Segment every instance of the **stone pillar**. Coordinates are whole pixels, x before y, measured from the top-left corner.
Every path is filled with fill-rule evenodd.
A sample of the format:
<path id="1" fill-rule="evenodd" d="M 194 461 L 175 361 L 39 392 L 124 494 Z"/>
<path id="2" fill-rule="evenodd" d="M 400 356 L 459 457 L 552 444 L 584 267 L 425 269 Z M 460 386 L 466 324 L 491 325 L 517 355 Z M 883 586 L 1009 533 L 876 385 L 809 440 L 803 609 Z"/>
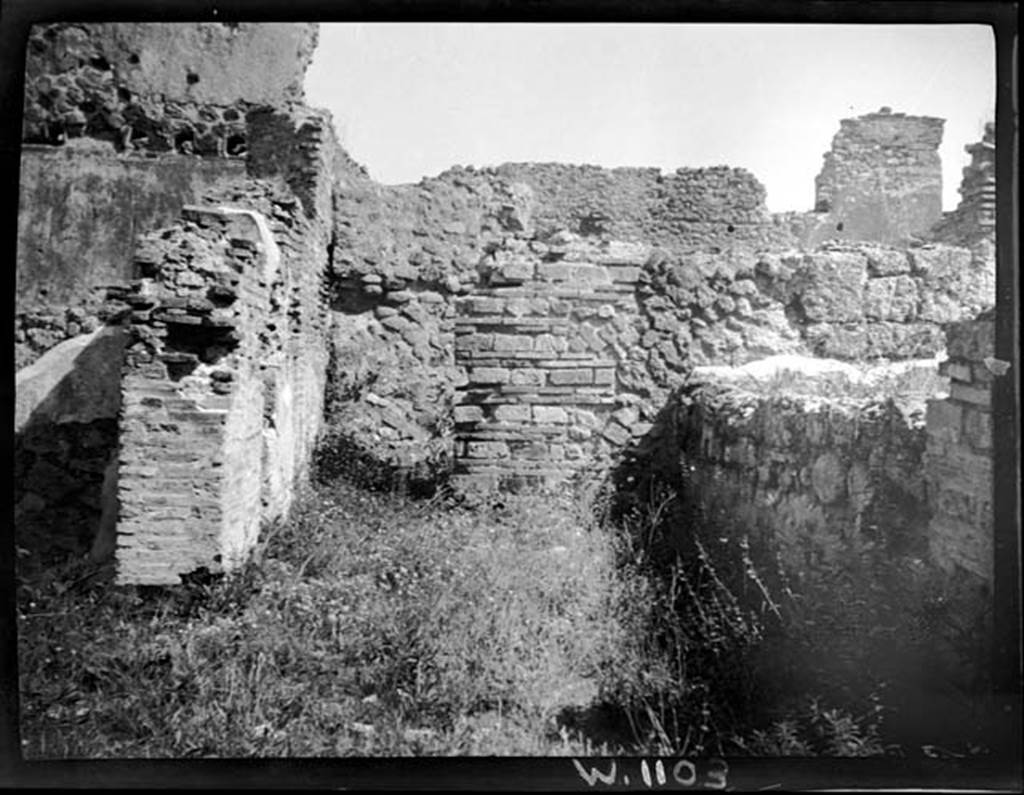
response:
<path id="1" fill-rule="evenodd" d="M 947 328 L 948 360 L 942 364 L 942 372 L 951 379 L 948 398 L 928 402 L 927 418 L 926 474 L 931 512 L 929 539 L 932 556 L 939 565 L 949 571 L 962 568 L 991 584 L 992 574 L 993 513 L 992 509 L 993 487 L 991 385 L 997 366 L 992 358 L 994 351 L 994 312 L 990 309 L 972 320 L 950 324 Z"/>
<path id="2" fill-rule="evenodd" d="M 156 248 L 144 251 L 138 264 L 142 276 L 122 298 L 132 308 L 122 385 L 121 443 L 118 479 L 117 582 L 162 585 L 179 582 L 179 575 L 204 567 L 211 571 L 228 571 L 240 565 L 257 539 L 261 512 L 263 390 L 258 368 L 259 331 L 270 310 L 268 288 L 278 266 L 277 248 L 261 215 L 245 210 L 189 207 L 184 212 L 185 224 L 155 237 Z"/>

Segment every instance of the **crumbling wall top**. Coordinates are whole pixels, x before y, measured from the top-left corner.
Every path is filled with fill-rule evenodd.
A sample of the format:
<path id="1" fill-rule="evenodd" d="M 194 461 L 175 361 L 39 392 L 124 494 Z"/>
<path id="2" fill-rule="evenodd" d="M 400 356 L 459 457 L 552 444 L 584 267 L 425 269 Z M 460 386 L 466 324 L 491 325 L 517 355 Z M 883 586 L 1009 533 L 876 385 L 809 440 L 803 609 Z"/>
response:
<path id="1" fill-rule="evenodd" d="M 211 153 L 219 148 L 233 155 L 231 136 L 243 134 L 245 108 L 257 105 L 279 105 L 304 99 L 303 80 L 317 42 L 317 25 L 301 23 L 106 23 L 98 24 L 62 23 L 34 27 L 27 48 L 23 136 L 27 142 L 58 143 L 77 137 L 113 140 L 121 147 Z"/>

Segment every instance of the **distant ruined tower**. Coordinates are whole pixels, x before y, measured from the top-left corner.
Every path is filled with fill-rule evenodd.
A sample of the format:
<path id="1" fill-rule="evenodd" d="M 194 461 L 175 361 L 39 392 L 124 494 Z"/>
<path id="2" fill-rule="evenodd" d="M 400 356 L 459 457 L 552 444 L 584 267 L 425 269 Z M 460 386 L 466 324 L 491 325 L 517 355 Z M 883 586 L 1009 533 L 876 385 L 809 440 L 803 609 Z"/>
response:
<path id="1" fill-rule="evenodd" d="M 971 163 L 963 169 L 960 190 L 961 199 L 956 210 L 945 214 L 934 230 L 935 240 L 955 245 L 960 245 L 975 249 L 986 244 L 994 245 L 996 192 L 995 157 L 995 124 L 989 121 L 986 125 L 982 141 L 967 145 L 963 148 L 972 158 Z"/>
<path id="2" fill-rule="evenodd" d="M 808 233 L 807 245 L 813 247 L 828 239 L 872 241 L 887 244 L 898 244 L 927 233 L 942 216 L 942 191 L 941 162 L 937 151 L 942 139 L 944 120 L 936 117 L 911 116 L 883 107 L 878 112 L 842 121 L 816 181 L 815 213 L 821 215 Z"/>

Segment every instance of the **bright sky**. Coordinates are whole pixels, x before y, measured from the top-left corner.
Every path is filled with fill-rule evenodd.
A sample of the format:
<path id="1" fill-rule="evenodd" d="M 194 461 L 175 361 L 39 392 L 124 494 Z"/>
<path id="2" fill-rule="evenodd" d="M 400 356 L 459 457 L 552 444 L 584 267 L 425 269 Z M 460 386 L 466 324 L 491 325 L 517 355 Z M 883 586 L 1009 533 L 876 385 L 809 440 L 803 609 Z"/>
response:
<path id="1" fill-rule="evenodd" d="M 944 207 L 956 207 L 962 167 L 970 162 L 963 145 L 980 140 L 985 122 L 994 118 L 995 46 L 992 30 L 982 25 L 589 24 L 347 23 L 321 25 L 318 49 L 306 78 L 307 102 L 331 110 L 343 147 L 381 183 L 412 183 L 456 165 L 486 166 L 523 161 L 674 168 L 726 165 L 748 168 L 766 187 L 769 210 L 811 210 L 815 179 L 841 119 L 890 107 L 896 112 L 946 118 L 942 147 Z"/>

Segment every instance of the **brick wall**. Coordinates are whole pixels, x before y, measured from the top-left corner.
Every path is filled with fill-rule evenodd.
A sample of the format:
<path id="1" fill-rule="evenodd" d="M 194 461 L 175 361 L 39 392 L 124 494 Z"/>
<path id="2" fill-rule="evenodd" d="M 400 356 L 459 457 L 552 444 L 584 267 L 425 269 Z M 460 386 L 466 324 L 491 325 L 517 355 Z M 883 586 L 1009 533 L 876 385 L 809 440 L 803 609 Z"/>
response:
<path id="1" fill-rule="evenodd" d="M 262 390 L 257 371 L 260 348 L 259 332 L 269 313 L 270 284 L 275 274 L 276 246 L 257 215 L 244 211 L 185 208 L 183 226 L 171 228 L 160 237 L 160 254 L 138 262 L 142 276 L 120 298 L 132 307 L 123 379 L 118 483 L 117 570 L 118 582 L 149 583 L 177 582 L 179 575 L 204 566 L 215 572 L 239 565 L 259 529 L 263 407 Z"/>
<path id="2" fill-rule="evenodd" d="M 249 173 L 275 187 L 261 193 L 256 180 L 223 197 L 229 202 L 261 211 L 280 250 L 280 264 L 271 290 L 269 314 L 261 332 L 260 371 L 266 409 L 264 460 L 263 509 L 264 519 L 286 515 L 298 484 L 308 476 L 311 458 L 323 425 L 332 318 L 328 308 L 327 276 L 333 239 L 331 218 L 335 176 L 342 156 L 327 113 L 294 105 L 276 112 L 249 115 L 251 148 L 248 161 Z M 275 157 L 262 157 L 274 150 Z"/>
<path id="3" fill-rule="evenodd" d="M 984 248 L 994 246 L 996 189 L 995 184 L 995 127 L 993 123 L 987 123 L 982 141 L 964 146 L 965 151 L 971 155 L 971 162 L 963 170 L 963 176 L 959 190 L 961 198 L 957 208 L 952 212 L 946 214 L 933 230 L 933 237 L 937 240 L 983 250 L 978 253 L 985 254 Z"/>
<path id="4" fill-rule="evenodd" d="M 137 249 L 135 266 L 139 277 L 128 290 L 111 290 L 112 305 L 128 306 L 131 335 L 124 377 L 119 484 L 118 577 L 123 582 L 169 582 L 200 566 L 223 571 L 239 566 L 255 542 L 262 522 L 286 515 L 298 484 L 306 477 L 323 418 L 330 329 L 325 283 L 331 240 L 332 173 L 336 147 L 326 115 L 294 107 L 271 118 L 261 117 L 253 123 L 249 170 L 261 176 L 206 191 L 207 206 L 186 208 L 178 225 L 144 237 Z M 289 135 L 293 148 L 283 160 L 258 161 L 269 140 Z M 174 482 L 161 482 L 165 470 Z"/>
<path id="5" fill-rule="evenodd" d="M 618 331 L 632 325 L 638 311 L 634 288 L 647 250 L 627 248 L 620 257 L 610 251 L 598 256 L 600 263 L 559 259 L 549 251 L 542 257 L 523 240 L 517 249 L 502 251 L 487 270 L 482 284 L 473 294 L 456 300 L 456 362 L 466 368 L 466 383 L 461 386 L 454 413 L 456 425 L 456 480 L 463 489 L 554 483 L 600 461 L 609 442 L 621 446 L 639 431 L 636 410 L 620 400 L 616 365 L 624 350 L 617 345 Z"/>
<path id="6" fill-rule="evenodd" d="M 951 380 L 948 398 L 932 400 L 928 407 L 927 422 L 928 434 L 926 468 L 932 517 L 929 529 L 931 551 L 935 560 L 949 570 L 959 567 L 990 583 L 992 575 L 993 495 L 991 386 L 994 375 L 994 316 L 987 311 L 975 319 L 949 325 L 947 333 L 948 357 L 942 368 Z"/>
<path id="7" fill-rule="evenodd" d="M 23 139 L 33 143 L 62 144 L 82 137 L 103 142 L 113 149 L 209 155 L 242 154 L 247 144 L 245 115 L 253 105 L 279 104 L 302 99 L 302 81 L 318 36 L 315 24 L 131 23 L 57 23 L 33 27 L 27 46 Z"/>

